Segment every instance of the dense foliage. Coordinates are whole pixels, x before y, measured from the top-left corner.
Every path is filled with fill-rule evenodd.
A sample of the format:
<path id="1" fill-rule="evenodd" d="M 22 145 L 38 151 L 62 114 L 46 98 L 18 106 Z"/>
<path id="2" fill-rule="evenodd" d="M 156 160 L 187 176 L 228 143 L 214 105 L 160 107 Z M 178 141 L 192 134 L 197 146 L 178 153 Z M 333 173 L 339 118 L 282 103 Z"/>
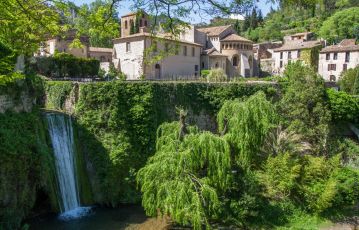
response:
<path id="1" fill-rule="evenodd" d="M 342 91 L 336 91 L 332 89 L 327 90 L 330 108 L 332 114 L 332 118 L 333 120 L 338 122 L 342 121 L 351 122 L 355 122 L 353 123 L 359 122 L 359 99 Z"/>
<path id="2" fill-rule="evenodd" d="M 339 81 L 339 85 L 342 91 L 352 95 L 359 95 L 359 66 L 355 67 L 357 68 L 351 69 L 346 70 L 348 71 L 343 72 Z"/>
<path id="3" fill-rule="evenodd" d="M 339 11 L 330 17 L 325 21 L 320 29 L 319 33 L 320 37 L 324 38 L 330 43 L 335 42 L 339 42 L 343 39 L 352 38 L 359 38 L 359 7 L 354 7 L 340 11 Z"/>
<path id="4" fill-rule="evenodd" d="M 263 93 L 259 92 L 246 99 L 224 102 L 218 114 L 218 131 L 214 133 L 200 131 L 196 128 L 186 126 L 184 116 L 180 114 L 180 122 L 164 123 L 158 130 L 155 155 L 149 159 L 145 167 L 139 170 L 137 177 L 143 196 L 142 202 L 148 215 L 169 215 L 174 221 L 200 229 L 204 226 L 210 227 L 214 223 L 227 224 L 257 228 L 261 226 L 267 228 L 292 222 L 300 216 L 309 220 L 308 215 L 321 216 L 335 208 L 352 206 L 359 201 L 359 194 L 357 190 L 359 175 L 356 165 L 359 152 L 355 152 L 359 145 L 346 139 L 341 143 L 337 137 L 329 137 L 331 122 L 330 108 L 327 104 L 327 96 L 323 82 L 314 71 L 298 63 L 290 64 L 286 72 L 288 79 L 283 96 L 278 103 L 269 102 Z M 343 121 L 356 112 L 348 111 L 343 117 L 337 109 L 344 110 L 345 105 L 333 101 L 333 95 L 330 95 L 330 104 L 333 108 L 333 119 Z"/>
<path id="5" fill-rule="evenodd" d="M 183 106 L 189 110 L 187 120 L 192 124 L 198 124 L 201 129 L 211 130 L 215 129 L 214 117 L 221 106 L 226 100 L 249 96 L 260 90 L 265 91 L 269 97 L 274 97 L 278 94 L 274 87 L 266 84 L 226 83 L 222 84 L 194 83 L 160 83 L 146 82 L 136 83 L 115 81 L 115 82 L 88 84 L 80 84 L 79 95 L 74 95 L 78 100 L 75 106 L 75 112 L 79 134 L 79 141 L 84 153 L 92 163 L 96 174 L 90 177 L 93 179 L 95 202 L 116 205 L 120 202 L 133 202 L 139 198 L 135 187 L 135 172 L 144 165 L 146 160 L 155 151 L 156 130 L 161 123 L 176 119 L 176 107 Z M 65 109 L 64 103 L 75 91 L 74 85 L 69 82 L 47 82 L 46 86 L 47 102 L 46 108 L 57 109 Z"/>
<path id="6" fill-rule="evenodd" d="M 37 193 L 39 189 L 46 192 L 50 196 L 50 200 L 46 201 L 51 203 L 53 208 L 57 207 L 57 202 L 54 189 L 56 185 L 54 180 L 53 161 L 47 143 L 45 129 L 38 111 L 30 113 L 15 113 L 9 112 L 4 114 L 0 114 L 0 162 L 1 162 L 0 175 L 1 184 L 0 189 L 0 229 L 16 229 L 20 226 L 21 222 L 29 213 L 35 204 Z"/>
<path id="7" fill-rule="evenodd" d="M 53 56 L 45 57 L 37 57 L 35 63 L 32 63 L 32 70 L 39 74 L 54 78 L 59 78 L 68 77 L 72 78 L 81 77 L 96 77 L 99 71 L 100 65 L 99 61 L 95 59 L 83 58 L 76 57 L 70 54 L 64 53 L 58 53 Z"/>

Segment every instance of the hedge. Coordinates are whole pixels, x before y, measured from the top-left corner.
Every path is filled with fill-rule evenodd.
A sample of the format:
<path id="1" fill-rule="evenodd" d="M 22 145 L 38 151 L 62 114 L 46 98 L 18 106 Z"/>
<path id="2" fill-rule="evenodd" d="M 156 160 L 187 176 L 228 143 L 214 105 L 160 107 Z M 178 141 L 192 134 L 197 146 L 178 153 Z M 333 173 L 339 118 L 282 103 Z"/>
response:
<path id="1" fill-rule="evenodd" d="M 65 77 L 78 78 L 90 77 L 91 78 L 97 76 L 99 71 L 100 66 L 100 62 L 96 59 L 82 58 L 76 57 L 70 54 L 64 53 L 58 53 L 53 56 L 47 57 L 37 57 L 35 62 L 31 65 L 32 70 L 39 74 L 54 78 L 61 78 Z"/>

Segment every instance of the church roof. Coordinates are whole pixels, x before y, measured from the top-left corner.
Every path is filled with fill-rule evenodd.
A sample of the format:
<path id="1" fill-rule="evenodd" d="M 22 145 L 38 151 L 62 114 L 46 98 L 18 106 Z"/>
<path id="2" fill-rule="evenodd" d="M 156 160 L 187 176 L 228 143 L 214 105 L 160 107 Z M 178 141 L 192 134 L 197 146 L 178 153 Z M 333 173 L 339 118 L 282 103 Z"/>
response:
<path id="1" fill-rule="evenodd" d="M 229 35 L 223 39 L 220 40 L 222 41 L 240 41 L 253 43 L 252 41 L 240 36 L 236 34 L 231 34 Z"/>
<path id="2" fill-rule="evenodd" d="M 284 43 L 285 44 L 281 47 L 272 50 L 275 52 L 288 51 L 294 50 L 309 49 L 323 45 L 322 44 L 320 41 L 316 40 L 314 41 L 292 41 Z"/>
<path id="3" fill-rule="evenodd" d="M 359 45 L 356 45 L 355 42 L 357 40 L 353 39 L 344 39 L 337 45 L 328 46 L 322 49 L 320 53 L 337 52 L 355 51 L 359 51 Z"/>
<path id="4" fill-rule="evenodd" d="M 203 54 L 206 55 L 214 57 L 221 57 L 219 56 L 227 57 L 227 55 L 225 55 L 219 52 L 213 47 L 212 48 L 205 50 L 203 50 Z"/>
<path id="5" fill-rule="evenodd" d="M 223 32 L 229 28 L 231 27 L 231 25 L 228 25 L 224 26 L 209 27 L 201 28 L 197 28 L 198 31 L 205 33 L 209 36 L 218 36 Z"/>
<path id="6" fill-rule="evenodd" d="M 150 33 L 146 32 L 141 32 L 143 33 L 138 33 L 124 37 L 120 38 L 117 38 L 113 39 L 114 44 L 115 43 L 119 41 L 122 41 L 126 40 L 130 38 L 145 37 L 149 37 L 161 39 L 187 44 L 198 46 L 202 47 L 202 45 L 197 43 L 191 42 L 185 40 L 181 40 L 173 38 L 167 36 L 163 36 Z"/>

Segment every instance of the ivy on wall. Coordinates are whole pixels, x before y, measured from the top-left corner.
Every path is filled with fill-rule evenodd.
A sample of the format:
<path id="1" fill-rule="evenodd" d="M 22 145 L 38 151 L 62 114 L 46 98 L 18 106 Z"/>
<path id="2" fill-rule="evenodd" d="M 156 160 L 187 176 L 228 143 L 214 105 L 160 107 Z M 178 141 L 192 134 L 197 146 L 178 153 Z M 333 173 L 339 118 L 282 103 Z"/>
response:
<path id="1" fill-rule="evenodd" d="M 54 179 L 54 172 L 52 155 L 47 143 L 47 136 L 44 125 L 38 110 L 30 113 L 14 113 L 8 112 L 0 115 L 0 179 L 1 183 L 0 190 L 0 229 L 16 229 L 20 227 L 22 219 L 26 217 L 35 204 L 37 192 L 40 188 L 49 195 L 49 201 L 56 210 L 57 205 L 56 194 L 56 182 Z"/>
<path id="2" fill-rule="evenodd" d="M 121 202 L 137 202 L 140 198 L 136 188 L 135 178 L 137 170 L 144 165 L 148 157 L 154 154 L 156 133 L 158 126 L 164 122 L 177 120 L 176 108 L 182 107 L 190 111 L 189 118 L 197 117 L 199 121 L 204 114 L 212 118 L 215 122 L 215 115 L 226 100 L 230 99 L 247 97 L 261 90 L 265 92 L 269 98 L 275 99 L 278 92 L 275 85 L 269 84 L 223 83 L 200 83 L 136 82 L 112 82 L 106 83 L 102 82 L 93 84 L 80 84 L 79 98 L 75 108 L 76 125 L 79 135 L 79 143 L 85 156 L 93 164 L 95 175 L 90 175 L 94 198 L 96 202 L 114 206 Z M 46 107 L 59 110 L 64 109 L 64 100 L 70 95 L 72 87 L 70 82 L 48 82 L 46 87 L 47 103 Z M 208 129 L 209 124 L 204 123 L 201 128 Z"/>

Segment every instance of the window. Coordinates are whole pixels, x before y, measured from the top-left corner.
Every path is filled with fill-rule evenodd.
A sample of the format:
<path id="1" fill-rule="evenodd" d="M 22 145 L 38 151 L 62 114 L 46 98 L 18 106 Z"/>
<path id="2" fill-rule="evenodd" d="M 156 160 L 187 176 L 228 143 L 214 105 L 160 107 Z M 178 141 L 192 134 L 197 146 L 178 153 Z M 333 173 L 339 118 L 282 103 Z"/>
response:
<path id="1" fill-rule="evenodd" d="M 195 54 L 195 47 L 192 47 L 192 55 L 194 58 Z"/>
<path id="2" fill-rule="evenodd" d="M 330 71 L 334 70 L 335 72 L 336 68 L 336 64 L 328 64 L 328 71 Z"/>
<path id="3" fill-rule="evenodd" d="M 130 52 L 131 50 L 131 46 L 130 42 L 127 42 L 126 45 L 126 52 Z"/>
<path id="4" fill-rule="evenodd" d="M 334 75 L 330 75 L 330 80 L 331 82 L 335 82 L 336 81 L 336 77 Z"/>
<path id="5" fill-rule="evenodd" d="M 223 43 L 222 45 L 222 49 L 226 48 L 225 47 Z"/>
<path id="6" fill-rule="evenodd" d="M 243 44 L 241 44 L 241 49 L 243 49 Z"/>
<path id="7" fill-rule="evenodd" d="M 292 59 L 291 55 L 291 51 L 289 51 L 288 54 L 288 59 Z"/>
<path id="8" fill-rule="evenodd" d="M 283 61 L 280 61 L 280 68 L 284 67 L 283 66 Z"/>
<path id="9" fill-rule="evenodd" d="M 205 63 L 203 61 L 202 63 L 202 69 L 206 68 L 205 67 Z"/>
<path id="10" fill-rule="evenodd" d="M 334 55 L 333 59 L 336 60 L 338 59 L 338 53 L 334 53 Z"/>
<path id="11" fill-rule="evenodd" d="M 347 69 L 347 64 L 343 64 L 343 71 L 346 71 Z"/>
<path id="12" fill-rule="evenodd" d="M 238 57 L 236 56 L 234 56 L 232 60 L 233 66 L 238 66 Z"/>
<path id="13" fill-rule="evenodd" d="M 297 58 L 299 59 L 301 56 L 301 50 L 298 50 L 297 53 Z"/>
<path id="14" fill-rule="evenodd" d="M 187 46 L 183 46 L 183 55 L 186 56 L 187 56 Z"/>
<path id="15" fill-rule="evenodd" d="M 217 62 L 216 61 L 215 68 L 219 68 L 219 63 Z"/>
<path id="16" fill-rule="evenodd" d="M 283 52 L 280 52 L 280 59 L 283 59 Z"/>
<path id="17" fill-rule="evenodd" d="M 346 52 L 345 61 L 345 62 L 349 62 L 350 60 L 350 52 Z"/>
<path id="18" fill-rule="evenodd" d="M 126 19 L 125 24 L 125 29 L 128 29 L 128 21 Z"/>
<path id="19" fill-rule="evenodd" d="M 198 65 L 195 65 L 195 71 L 197 72 L 199 68 L 198 69 Z"/>
<path id="20" fill-rule="evenodd" d="M 326 56 L 326 60 L 330 60 L 330 53 L 327 53 Z"/>
<path id="21" fill-rule="evenodd" d="M 147 20 L 145 20 L 144 23 L 145 27 L 147 27 Z"/>

